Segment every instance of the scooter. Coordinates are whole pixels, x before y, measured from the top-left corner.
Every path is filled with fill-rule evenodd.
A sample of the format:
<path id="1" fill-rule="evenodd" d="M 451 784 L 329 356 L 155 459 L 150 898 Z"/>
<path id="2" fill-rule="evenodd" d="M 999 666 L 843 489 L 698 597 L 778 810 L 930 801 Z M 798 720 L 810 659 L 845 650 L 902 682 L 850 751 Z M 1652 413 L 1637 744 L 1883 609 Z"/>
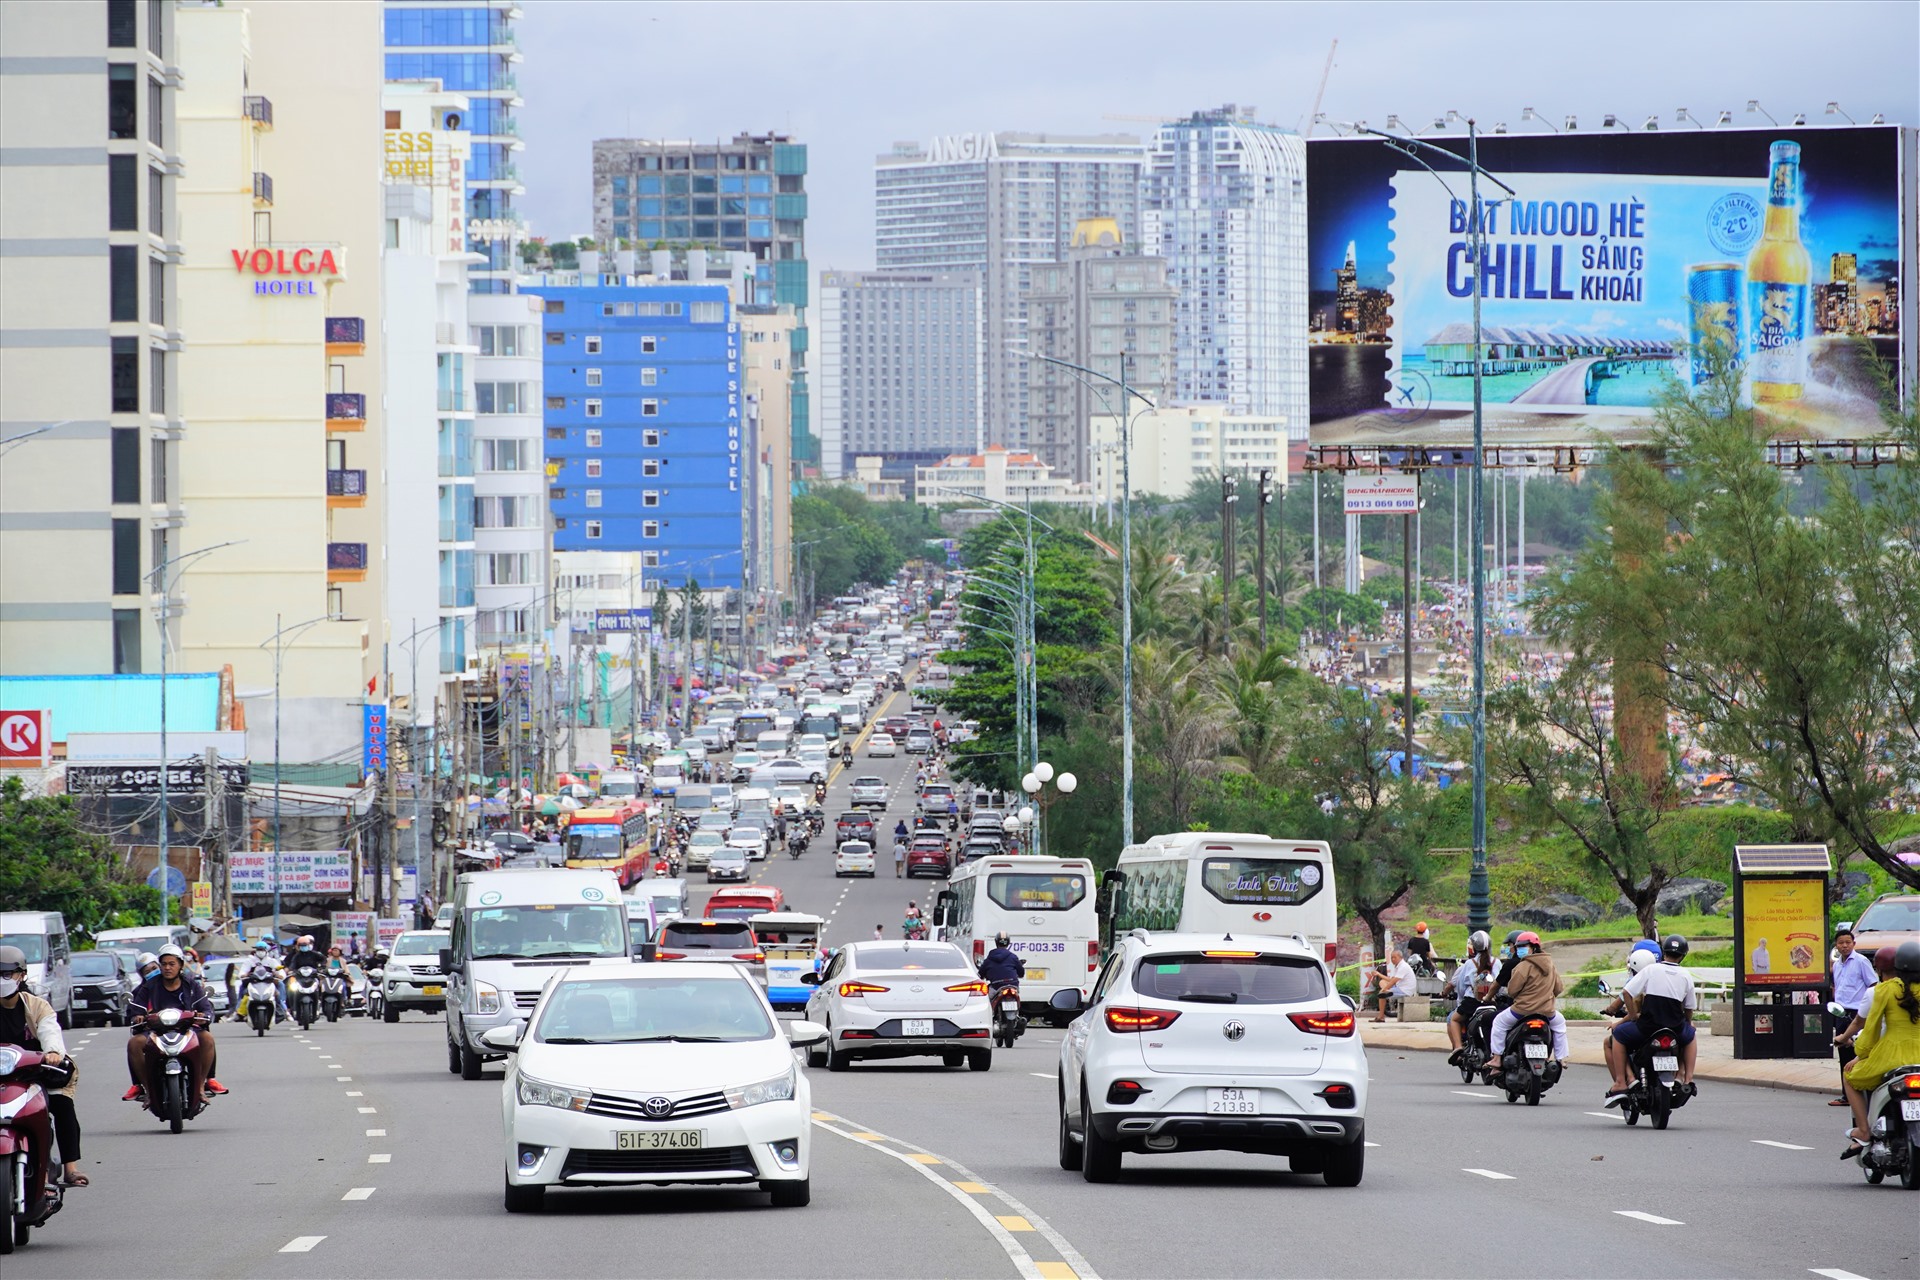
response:
<path id="1" fill-rule="evenodd" d="M 322 1013 L 329 1022 L 336 1022 L 346 1009 L 349 1001 L 350 990 L 348 978 L 344 971 L 330 971 L 321 976 L 319 1002 Z"/>
<path id="2" fill-rule="evenodd" d="M 1636 1125 L 1642 1115 L 1648 1116 L 1656 1130 L 1666 1130 L 1672 1112 L 1685 1104 L 1695 1093 L 1691 1085 L 1682 1085 L 1677 1082 L 1681 1047 L 1677 1033 L 1664 1029 L 1653 1032 L 1629 1056 L 1630 1089 L 1620 1103 L 1627 1125 Z"/>
<path id="3" fill-rule="evenodd" d="M 30 1232 L 62 1207 L 61 1190 L 51 1179 L 53 1152 L 35 1150 L 33 1136 L 22 1122 L 48 1113 L 46 1089 L 64 1087 L 71 1080 L 71 1067 L 47 1063 L 43 1054 L 10 1045 L 0 1045 L 0 1254 L 9 1254 L 29 1242 Z M 47 1174 L 45 1195 L 38 1204 L 29 1202 L 29 1169 L 37 1162 Z"/>
<path id="4" fill-rule="evenodd" d="M 303 1031 L 309 1029 L 319 1015 L 319 977 L 316 969 L 310 965 L 300 965 L 288 981 L 288 1000 L 296 1020 Z"/>
<path id="5" fill-rule="evenodd" d="M 384 989 L 384 966 L 376 966 L 364 970 L 367 981 L 366 1006 L 365 1014 L 368 1020 L 384 1020 L 386 1001 Z"/>
<path id="6" fill-rule="evenodd" d="M 1461 1059 L 1458 1065 L 1463 1083 L 1474 1083 L 1477 1077 L 1483 1077 L 1483 1082 L 1490 1083 L 1485 1064 L 1491 1055 L 1490 1042 L 1491 1025 L 1497 1011 L 1492 1001 L 1485 1001 L 1478 1006 L 1468 1018 L 1462 1039 Z"/>
<path id="7" fill-rule="evenodd" d="M 199 1045 L 198 1032 L 204 1020 L 178 1008 L 170 1008 L 146 1015 L 148 1035 L 142 1074 L 145 1080 L 146 1098 L 145 1106 L 176 1135 L 182 1131 L 185 1120 L 196 1117 L 206 1104 L 199 1101 L 200 1090 L 185 1056 Z"/>
<path id="8" fill-rule="evenodd" d="M 993 1012 L 993 1038 L 997 1046 L 1010 1048 L 1024 1031 L 1027 1023 L 1020 1010 L 1020 995 L 1017 981 L 1001 980 L 991 984 L 990 999 Z"/>
<path id="9" fill-rule="evenodd" d="M 1909 1064 L 1887 1071 L 1868 1096 L 1866 1112 L 1869 1138 L 1857 1159 L 1868 1184 L 1879 1185 L 1890 1173 L 1897 1176 L 1903 1189 L 1920 1189 L 1920 1064 Z M 1829 1012 L 1840 1018 L 1847 1012 L 1836 1004 L 1829 1004 Z"/>
<path id="10" fill-rule="evenodd" d="M 787 849 L 792 858 L 797 859 L 804 853 L 809 843 L 809 839 L 804 830 L 797 826 L 789 836 L 787 842 Z"/>
<path id="11" fill-rule="evenodd" d="M 271 980 L 261 976 L 247 980 L 245 993 L 248 1004 L 248 1014 L 249 1024 L 259 1037 L 264 1035 L 272 1022 L 276 1011 L 278 998 L 276 984 Z"/>
<path id="12" fill-rule="evenodd" d="M 1505 1091 L 1508 1103 L 1513 1103 L 1523 1096 L 1529 1106 L 1537 1106 L 1541 1098 L 1560 1079 L 1561 1067 L 1551 1056 L 1552 1024 L 1549 1018 L 1537 1015 L 1519 1016 L 1513 1030 L 1509 1033 L 1499 1069 L 1493 1078 L 1493 1085 Z"/>

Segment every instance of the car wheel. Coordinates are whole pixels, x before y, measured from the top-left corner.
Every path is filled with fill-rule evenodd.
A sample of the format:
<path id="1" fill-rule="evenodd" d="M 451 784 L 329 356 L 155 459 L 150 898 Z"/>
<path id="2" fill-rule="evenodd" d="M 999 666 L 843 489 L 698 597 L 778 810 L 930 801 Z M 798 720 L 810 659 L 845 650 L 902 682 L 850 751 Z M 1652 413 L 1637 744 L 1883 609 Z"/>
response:
<path id="1" fill-rule="evenodd" d="M 459 1074 L 461 1070 L 461 1054 L 458 1046 L 452 1037 L 451 1029 L 449 1028 L 447 1036 L 448 1064 L 449 1073 Z"/>
<path id="2" fill-rule="evenodd" d="M 770 1192 L 772 1206 L 776 1208 L 795 1208 L 807 1206 L 810 1202 L 810 1177 L 795 1181 L 785 1181 L 766 1184 L 766 1189 Z"/>
<path id="3" fill-rule="evenodd" d="M 1327 1153 L 1323 1177 L 1328 1186 L 1343 1187 L 1357 1187 L 1363 1178 L 1365 1141 L 1357 1136 L 1354 1141 L 1344 1146 L 1330 1148 Z"/>
<path id="4" fill-rule="evenodd" d="M 992 1049 L 976 1049 L 967 1051 L 967 1064 L 969 1069 L 976 1072 L 986 1072 L 991 1069 L 992 1061 Z"/>
<path id="5" fill-rule="evenodd" d="M 473 1081 L 483 1079 L 483 1061 L 480 1055 L 461 1044 L 458 1049 L 459 1059 L 459 1072 L 463 1080 Z"/>
<path id="6" fill-rule="evenodd" d="M 1083 1158 L 1080 1143 L 1071 1132 L 1067 1118 L 1064 1085 L 1059 1088 L 1058 1108 L 1059 1112 L 1058 1159 L 1060 1168 L 1069 1172 L 1081 1170 Z"/>
<path id="7" fill-rule="evenodd" d="M 1122 1167 L 1122 1152 L 1118 1144 L 1103 1138 L 1092 1123 L 1092 1115 L 1083 1090 L 1082 1097 L 1083 1130 L 1080 1145 L 1080 1168 L 1084 1180 L 1091 1183 L 1109 1183 L 1117 1181 Z"/>
<path id="8" fill-rule="evenodd" d="M 827 1067 L 830 1072 L 843 1072 L 849 1069 L 853 1061 L 851 1053 L 831 1048 L 831 1038 L 828 1039 Z"/>
<path id="9" fill-rule="evenodd" d="M 399 1022 L 400 1010 L 390 1003 L 383 1006 L 382 1018 L 385 1023 L 395 1023 Z"/>
<path id="10" fill-rule="evenodd" d="M 509 1178 L 505 1181 L 503 1198 L 505 1210 L 510 1213 L 526 1213 L 539 1212 L 544 1206 L 545 1186 L 517 1186 Z"/>

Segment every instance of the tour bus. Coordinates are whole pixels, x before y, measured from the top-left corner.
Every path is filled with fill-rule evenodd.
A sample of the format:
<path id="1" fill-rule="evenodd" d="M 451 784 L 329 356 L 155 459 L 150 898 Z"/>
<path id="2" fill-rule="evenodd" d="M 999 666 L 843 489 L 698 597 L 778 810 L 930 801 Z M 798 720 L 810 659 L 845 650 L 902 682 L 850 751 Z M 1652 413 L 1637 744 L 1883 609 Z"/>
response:
<path id="1" fill-rule="evenodd" d="M 1116 865 L 1101 881 L 1103 943 L 1141 927 L 1153 932 L 1250 934 L 1300 937 L 1332 964 L 1336 954 L 1337 914 L 1331 850 L 1326 842 L 1277 838 L 1256 834 L 1190 831 L 1155 836 L 1123 850 Z"/>
<path id="2" fill-rule="evenodd" d="M 1090 859 L 1022 855 L 984 857 L 954 869 L 947 889 L 936 898 L 935 917 L 942 938 L 968 950 L 976 966 L 992 947 L 997 932 L 1007 932 L 1010 949 L 1027 963 L 1020 989 L 1023 1010 L 1046 1016 L 1052 995 L 1070 988 L 1088 996 L 1098 969 L 1100 953 L 1099 922 L 1096 911 L 1095 872 Z"/>
<path id="3" fill-rule="evenodd" d="M 646 871 L 651 851 L 651 834 L 648 812 L 640 802 L 630 801 L 616 806 L 584 808 L 572 813 L 565 837 L 565 864 L 569 869 L 611 871 L 623 888 L 641 879 Z"/>
<path id="4" fill-rule="evenodd" d="M 769 708 L 760 707 L 742 711 L 736 716 L 733 726 L 733 730 L 736 742 L 744 744 L 754 742 L 761 733 L 773 730 L 775 722 L 775 712 Z"/>

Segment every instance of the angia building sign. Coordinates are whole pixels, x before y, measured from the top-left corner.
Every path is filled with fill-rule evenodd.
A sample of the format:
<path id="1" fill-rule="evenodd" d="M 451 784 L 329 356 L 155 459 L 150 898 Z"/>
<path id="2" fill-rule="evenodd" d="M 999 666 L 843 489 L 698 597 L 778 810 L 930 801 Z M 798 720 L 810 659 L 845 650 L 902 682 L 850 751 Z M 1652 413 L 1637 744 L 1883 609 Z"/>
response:
<path id="1" fill-rule="evenodd" d="M 316 276 L 343 277 L 344 250 L 338 246 L 281 246 L 230 250 L 236 273 L 254 276 L 255 293 L 263 295 L 293 295 L 318 296 Z"/>

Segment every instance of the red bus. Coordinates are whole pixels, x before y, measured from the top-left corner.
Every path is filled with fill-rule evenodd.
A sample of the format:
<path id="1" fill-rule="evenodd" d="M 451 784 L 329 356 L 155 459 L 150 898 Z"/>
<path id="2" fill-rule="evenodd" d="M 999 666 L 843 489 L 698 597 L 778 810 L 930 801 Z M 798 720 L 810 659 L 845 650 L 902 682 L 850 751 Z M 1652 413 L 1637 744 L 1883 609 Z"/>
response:
<path id="1" fill-rule="evenodd" d="M 651 828 L 647 808 L 637 801 L 630 801 L 616 806 L 581 809 L 572 814 L 565 837 L 566 867 L 574 869 L 608 870 L 614 872 L 623 888 L 643 878 L 651 853 Z"/>

